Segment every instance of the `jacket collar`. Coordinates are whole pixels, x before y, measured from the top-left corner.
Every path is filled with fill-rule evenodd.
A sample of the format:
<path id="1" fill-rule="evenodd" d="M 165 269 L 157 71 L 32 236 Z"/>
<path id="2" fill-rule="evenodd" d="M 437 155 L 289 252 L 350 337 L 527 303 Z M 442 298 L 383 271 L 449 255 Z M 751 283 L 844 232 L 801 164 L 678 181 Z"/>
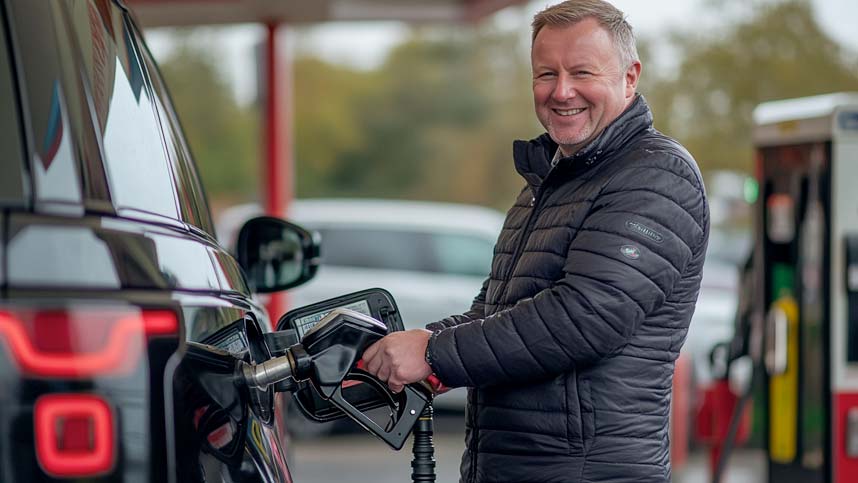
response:
<path id="1" fill-rule="evenodd" d="M 651 128 L 653 120 L 650 108 L 641 94 L 636 94 L 635 100 L 622 114 L 605 128 L 595 139 L 571 156 L 560 158 L 558 166 L 582 165 L 588 167 L 596 164 L 622 148 L 641 131 Z M 516 170 L 532 186 L 540 187 L 551 168 L 551 160 L 559 146 L 545 133 L 530 141 L 516 140 L 513 145 L 513 153 Z"/>

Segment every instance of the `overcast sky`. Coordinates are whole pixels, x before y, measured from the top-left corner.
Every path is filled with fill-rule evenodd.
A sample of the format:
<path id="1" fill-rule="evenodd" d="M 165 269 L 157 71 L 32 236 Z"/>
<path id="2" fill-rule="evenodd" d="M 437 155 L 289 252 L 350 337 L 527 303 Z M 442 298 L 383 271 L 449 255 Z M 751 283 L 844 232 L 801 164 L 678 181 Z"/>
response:
<path id="1" fill-rule="evenodd" d="M 382 61 L 390 48 L 402 40 L 407 33 L 407 27 L 397 23 L 330 23 L 311 29 L 309 35 L 298 38 L 287 33 L 287 44 L 296 42 L 329 60 L 364 68 L 372 68 Z M 614 5 L 626 13 L 638 36 L 657 39 L 661 32 L 678 27 L 686 29 L 703 29 L 721 24 L 729 13 L 704 7 L 706 0 L 613 0 Z M 252 100 L 256 86 L 254 58 L 254 45 L 261 41 L 265 31 L 260 27 L 252 24 L 218 29 L 204 34 L 213 36 L 216 45 L 222 46 L 223 71 L 230 81 L 239 100 L 245 102 Z M 858 52 L 858 30 L 855 26 L 855 20 L 858 16 L 858 0 L 812 0 L 817 18 L 827 32 L 839 42 L 854 52 Z M 554 1 L 538 0 L 530 3 L 525 9 L 515 8 L 500 12 L 491 20 L 504 28 L 528 30 L 530 18 L 536 12 Z M 162 58 L 170 49 L 170 37 L 161 30 L 147 31 L 147 38 L 156 56 Z"/>

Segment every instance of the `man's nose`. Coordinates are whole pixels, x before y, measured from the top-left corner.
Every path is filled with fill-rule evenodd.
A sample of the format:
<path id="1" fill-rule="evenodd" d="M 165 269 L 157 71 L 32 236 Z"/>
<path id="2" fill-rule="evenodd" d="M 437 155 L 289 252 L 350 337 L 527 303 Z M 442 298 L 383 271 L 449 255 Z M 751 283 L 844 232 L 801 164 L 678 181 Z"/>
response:
<path id="1" fill-rule="evenodd" d="M 552 93 L 552 99 L 556 101 L 565 101 L 575 97 L 577 94 L 575 84 L 571 76 L 564 73 L 561 73 L 558 77 Z"/>

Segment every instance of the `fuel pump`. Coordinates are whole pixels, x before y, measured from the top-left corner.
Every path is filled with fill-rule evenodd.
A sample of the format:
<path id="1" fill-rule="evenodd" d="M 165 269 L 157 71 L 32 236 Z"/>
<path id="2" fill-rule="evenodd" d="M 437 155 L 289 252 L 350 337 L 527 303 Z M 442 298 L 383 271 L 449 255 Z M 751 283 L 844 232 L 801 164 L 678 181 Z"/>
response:
<path id="1" fill-rule="evenodd" d="M 858 93 L 843 93 L 764 103 L 755 110 L 754 141 L 757 161 L 756 170 L 759 192 L 756 213 L 750 307 L 744 317 L 749 330 L 737 331 L 737 337 L 747 336 L 745 343 L 732 343 L 753 359 L 755 396 L 761 396 L 754 407 L 765 412 L 760 429 L 767 458 L 767 481 L 782 483 L 852 483 L 858 474 L 858 227 L 858 162 Z M 750 402 L 751 388 L 742 397 L 729 427 L 728 437 L 714 476 L 715 482 L 723 475 L 738 426 L 739 411 Z"/>

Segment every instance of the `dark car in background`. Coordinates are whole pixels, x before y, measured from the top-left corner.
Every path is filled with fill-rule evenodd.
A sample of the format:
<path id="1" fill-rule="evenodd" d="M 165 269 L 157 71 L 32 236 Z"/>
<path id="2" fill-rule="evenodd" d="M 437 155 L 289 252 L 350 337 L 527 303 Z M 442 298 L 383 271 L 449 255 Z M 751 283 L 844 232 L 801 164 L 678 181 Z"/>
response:
<path id="1" fill-rule="evenodd" d="M 312 236 L 301 228 L 273 218 L 256 219 L 244 227 L 237 261 L 217 243 L 204 191 L 161 77 L 128 10 L 117 0 L 0 0 L 0 305 L 0 481 L 7 483 L 67 480 L 156 482 L 179 481 L 289 481 L 280 395 L 236 384 L 234 374 L 236 361 L 259 362 L 269 357 L 265 338 L 272 325 L 266 312 L 253 298 L 253 291 L 273 291 L 293 286 L 312 277 L 318 246 Z"/>

